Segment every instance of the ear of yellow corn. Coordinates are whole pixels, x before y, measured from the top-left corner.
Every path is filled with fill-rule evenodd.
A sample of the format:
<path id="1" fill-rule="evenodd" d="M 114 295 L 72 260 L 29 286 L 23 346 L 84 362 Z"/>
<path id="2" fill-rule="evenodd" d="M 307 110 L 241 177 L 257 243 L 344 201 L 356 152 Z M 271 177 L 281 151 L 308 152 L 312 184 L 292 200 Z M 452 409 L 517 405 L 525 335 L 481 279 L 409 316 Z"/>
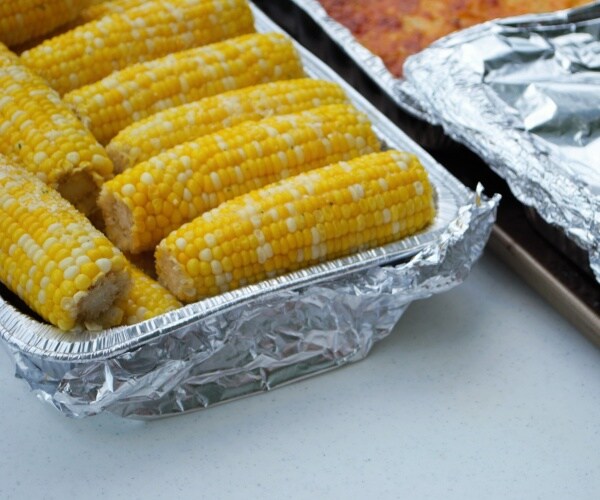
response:
<path id="1" fill-rule="evenodd" d="M 194 301 L 330 259 L 334 259 L 364 249 L 386 244 L 419 231 L 432 221 L 435 212 L 432 191 L 426 172 L 415 157 L 405 153 L 391 151 L 361 157 L 295 176 L 231 200 L 173 232 L 159 244 L 156 251 L 157 267 L 160 282 L 182 301 Z"/>
<path id="2" fill-rule="evenodd" d="M 0 280 L 10 289 L 20 296 L 32 309 L 49 322 L 66 331 L 85 324 L 105 324 L 106 320 L 104 316 L 128 286 L 129 278 L 125 269 L 125 259 L 119 250 L 114 247 L 103 234 L 96 230 L 86 218 L 56 192 L 25 170 L 10 165 L 4 157 L 0 158 Z"/>
<path id="3" fill-rule="evenodd" d="M 312 79 L 296 79 L 269 83 L 224 93 L 163 111 L 131 125 L 119 133 L 107 146 L 107 151 L 118 173 L 177 145 L 190 141 L 207 134 L 248 121 L 255 121 L 269 116 L 299 112 L 316 106 L 347 102 L 346 96 L 340 86 L 331 82 Z"/>
<path id="4" fill-rule="evenodd" d="M 53 88 L 62 94 L 99 80 L 115 71 L 138 62 L 152 60 L 167 54 L 237 36 L 254 31 L 252 15 L 246 0 L 231 0 L 224 2 L 217 0 L 153 0 L 119 14 L 109 15 L 81 26 L 44 42 L 38 46 L 24 52 L 21 56 L 23 63 L 45 78 Z"/>
<path id="5" fill-rule="evenodd" d="M 131 285 L 127 291 L 113 306 L 105 316 L 110 321 L 100 326 L 106 328 L 114 324 L 127 325 L 133 325 L 181 307 L 181 303 L 167 290 L 132 264 L 126 265 L 131 281 Z"/>
<path id="6" fill-rule="evenodd" d="M 241 124 L 178 146 L 124 172 L 105 184 L 97 201 L 102 210 L 108 236 L 122 249 L 134 253 L 151 249 L 171 231 L 202 213 L 231 198 L 297 173 L 379 150 L 379 143 L 366 116 L 347 105 L 330 105 L 299 113 L 268 118 L 258 122 Z"/>
<path id="7" fill-rule="evenodd" d="M 49 185 L 57 190 L 83 212 L 88 214 L 93 211 L 99 186 L 112 174 L 112 164 L 103 148 L 63 102 L 55 91 L 50 88 L 43 79 L 19 63 L 18 58 L 6 50 L 0 49 L 0 148 L 0 152 L 35 174 Z"/>
<path id="8" fill-rule="evenodd" d="M 207 46 L 170 55 L 164 58 L 131 66 L 113 74 L 100 81 L 69 93 L 64 98 L 102 144 L 106 144 L 120 131 L 129 125 L 160 111 L 226 91 L 276 80 L 295 78 L 303 76 L 302 64 L 291 42 L 283 35 L 271 33 L 247 35 Z"/>
<path id="9" fill-rule="evenodd" d="M 0 41 L 10 46 L 14 46 L 51 32 L 58 27 L 75 19 L 83 8 L 89 4 L 89 0 L 1 0 L 0 5 Z"/>
<path id="10" fill-rule="evenodd" d="M 80 14 L 79 18 L 80 24 L 82 24 L 99 19 L 105 16 L 115 14 L 123 14 L 128 10 L 149 3 L 148 0 L 106 0 L 101 2 L 92 2 L 89 7 L 85 8 Z"/>

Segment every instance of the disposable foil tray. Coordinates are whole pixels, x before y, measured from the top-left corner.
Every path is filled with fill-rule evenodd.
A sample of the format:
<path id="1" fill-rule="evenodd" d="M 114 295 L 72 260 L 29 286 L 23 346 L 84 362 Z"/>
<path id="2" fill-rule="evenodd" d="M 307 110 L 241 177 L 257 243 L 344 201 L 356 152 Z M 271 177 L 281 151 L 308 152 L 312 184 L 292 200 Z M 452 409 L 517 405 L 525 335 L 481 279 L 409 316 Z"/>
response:
<path id="1" fill-rule="evenodd" d="M 468 190 L 322 62 L 298 45 L 306 72 L 313 77 L 334 81 L 343 86 L 354 105 L 368 115 L 385 146 L 417 153 L 429 173 L 436 194 L 437 214 L 432 225 L 417 235 L 392 244 L 319 265 L 191 304 L 138 325 L 72 336 L 34 319 L 7 290 L 0 290 L 0 336 L 16 364 L 16 375 L 24 379 L 40 398 L 68 416 L 81 417 L 107 412 L 131 418 L 154 418 L 198 409 L 267 390 L 365 358 L 373 344 L 389 334 L 410 302 L 447 290 L 461 282 L 481 253 L 493 224 L 499 199 Z M 258 10 L 253 8 L 258 32 L 278 31 L 275 25 Z"/>

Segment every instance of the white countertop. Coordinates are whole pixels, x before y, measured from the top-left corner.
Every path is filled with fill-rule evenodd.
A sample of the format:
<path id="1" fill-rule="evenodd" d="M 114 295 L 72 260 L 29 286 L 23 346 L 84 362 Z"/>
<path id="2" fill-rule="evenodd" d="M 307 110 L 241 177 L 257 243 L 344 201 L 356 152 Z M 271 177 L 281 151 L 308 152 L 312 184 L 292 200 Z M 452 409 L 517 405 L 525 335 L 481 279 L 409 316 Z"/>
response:
<path id="1" fill-rule="evenodd" d="M 107 415 L 79 421 L 69 419 L 37 400 L 13 374 L 13 365 L 6 354 L 0 354 L 0 498 L 182 498 L 405 498 L 600 499 L 600 352 L 493 256 L 486 255 L 476 266 L 466 282 L 448 293 L 411 305 L 395 331 L 362 362 L 264 394 L 195 413 L 148 423 L 124 420 Z"/>

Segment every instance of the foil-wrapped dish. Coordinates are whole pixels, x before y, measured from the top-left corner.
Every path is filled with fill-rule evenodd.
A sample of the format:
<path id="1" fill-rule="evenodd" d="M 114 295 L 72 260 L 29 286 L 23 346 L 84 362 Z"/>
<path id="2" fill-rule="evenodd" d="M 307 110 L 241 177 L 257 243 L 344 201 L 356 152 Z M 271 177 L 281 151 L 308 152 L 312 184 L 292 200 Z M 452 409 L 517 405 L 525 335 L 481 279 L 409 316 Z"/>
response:
<path id="1" fill-rule="evenodd" d="M 165 163 L 176 161 L 186 166 L 197 151 L 227 151 L 228 145 L 240 140 L 239 152 L 248 146 L 262 150 L 278 139 L 288 144 L 308 121 L 318 120 L 316 143 L 350 119 L 352 127 L 328 146 L 336 153 L 346 142 L 359 149 L 380 146 L 383 152 L 332 163 L 322 180 L 319 168 L 298 176 L 283 175 L 282 181 L 224 202 L 189 225 L 169 243 L 166 237 L 157 249 L 158 275 L 167 292 L 137 268 L 133 272 L 125 256 L 81 214 L 95 215 L 91 194 L 71 200 L 79 211 L 60 196 L 74 195 L 73 183 L 46 175 L 35 177 L 20 167 L 3 166 L 0 170 L 2 221 L 7 237 L 2 253 L 7 288 L 0 288 L 0 336 L 16 363 L 17 375 L 27 381 L 36 394 L 66 415 L 80 417 L 107 411 L 126 417 L 149 418 L 185 412 L 260 392 L 364 358 L 374 343 L 389 334 L 410 302 L 451 288 L 463 280 L 482 251 L 494 221 L 498 198 L 470 192 L 324 64 L 297 45 L 293 45 L 303 75 L 339 87 L 350 104 L 334 104 L 284 118 L 260 116 L 264 120 L 218 131 L 196 147 L 186 142 L 156 159 L 143 148 L 173 140 L 172 131 L 189 132 L 173 125 L 178 116 L 148 115 L 147 121 L 161 116 L 155 140 L 137 143 L 133 131 L 117 140 L 125 124 L 104 123 L 103 107 L 118 95 L 103 91 L 122 87 L 121 96 L 140 69 L 118 71 L 110 76 L 85 75 L 102 81 L 78 87 L 78 78 L 56 79 L 61 98 L 21 67 L 9 50 L 0 54 L 7 67 L 17 69 L 0 71 L 0 77 L 15 79 L 9 88 L 16 93 L 24 82 L 37 86 L 30 96 L 58 107 L 53 120 L 70 129 L 80 127 L 61 106 L 66 100 L 123 172 L 103 184 L 86 183 L 92 194 L 98 186 L 105 231 L 116 244 L 134 255 L 157 245 L 168 225 L 167 211 L 155 226 L 136 220 L 139 210 L 131 210 L 126 224 L 119 225 L 129 205 L 116 209 L 113 220 L 105 215 L 125 197 L 140 199 L 136 186 L 155 184 Z M 359 234 L 350 250 L 301 266 L 302 257 L 316 252 L 323 258 L 329 248 L 314 242 L 307 252 L 295 252 L 296 261 L 282 274 L 267 267 L 278 253 L 275 244 L 294 246 L 293 240 L 271 240 L 265 231 L 254 252 L 259 270 L 255 279 L 236 275 L 235 257 L 221 258 L 213 241 L 233 223 L 231 216 L 244 214 L 253 239 L 260 239 L 256 225 L 261 215 L 287 211 L 283 232 L 298 233 L 310 222 L 289 216 L 291 210 L 307 218 L 312 213 L 293 204 L 296 198 L 312 204 L 312 193 L 347 181 L 348 202 L 368 200 L 372 189 L 392 192 L 393 177 L 375 178 L 364 186 L 360 180 L 379 165 L 382 157 L 395 174 L 417 175 L 398 196 L 430 196 L 431 202 L 412 197 L 408 204 L 426 211 L 395 222 L 395 210 L 382 208 L 375 216 L 399 235 L 407 226 L 415 229 L 404 237 L 384 238 L 366 248 Z M 351 207 L 332 198 L 324 210 L 331 211 L 332 227 L 371 226 L 360 214 L 352 216 Z M 127 280 L 133 280 L 127 302 L 111 307 L 103 318 L 90 313 Z M 276 26 L 257 9 L 251 10 L 258 33 L 277 32 Z M 167 65 L 150 61 L 144 68 L 166 72 L 189 59 L 172 57 Z M 15 156 L 27 165 L 29 143 L 25 142 L 1 162 L 10 163 Z M 201 57 L 223 59 L 222 51 L 240 49 L 210 45 Z M 216 112 L 220 105 L 240 113 L 240 101 L 210 102 L 210 110 Z M 101 148 L 88 172 L 92 181 L 103 172 L 91 168 L 105 163 Z M 138 183 L 119 181 L 137 173 L 135 162 L 146 154 Z M 188 259 L 187 237 L 207 245 L 193 250 L 198 259 Z M 187 180 L 182 175 L 156 184 L 167 190 Z M 286 149 L 277 154 L 278 164 L 294 167 Z M 295 70 L 293 57 L 278 65 L 280 74 Z M 160 312 L 149 318 L 148 301 L 157 298 Z M 305 151 L 293 149 L 296 155 L 318 157 L 317 145 Z M 18 136 L 30 124 L 4 127 Z M 69 156 L 65 175 L 83 157 Z M 219 201 L 220 194 L 198 199 L 198 204 Z M 189 129 L 196 125 L 191 109 L 185 109 Z M 213 189 L 227 181 L 208 174 Z M 256 130 L 263 130 L 271 139 L 261 143 Z M 286 91 L 293 101 L 301 100 L 292 87 Z M 19 261 L 31 260 L 30 270 L 23 271 Z M 39 152 L 32 155 L 40 166 L 46 161 Z M 368 124 L 372 132 L 353 137 Z M 249 60 L 260 51 L 248 46 Z M 181 93 L 188 88 L 178 72 Z M 3 106 L 20 102 L 18 93 Z M 70 238 L 77 243 L 73 252 L 66 245 Z M 39 243 L 38 232 L 52 232 Z M 150 97 L 168 93 L 162 87 Z M 254 76 L 267 65 L 258 63 Z M 281 206 L 264 204 L 282 199 Z M 20 60 L 35 57 L 26 51 Z M 59 308 L 49 298 L 59 297 Z M 172 203 L 176 192 L 164 198 Z M 326 117 L 335 112 L 332 125 Z M 53 283 L 59 273 L 65 280 Z M 224 80 L 230 88 L 234 77 Z M 244 249 L 245 239 L 235 244 Z"/>
<path id="2" fill-rule="evenodd" d="M 519 201 L 531 208 L 547 223 L 559 229 L 587 253 L 591 270 L 600 282 L 600 160 L 600 119 L 597 90 L 600 83 L 598 47 L 600 40 L 600 5 L 595 4 L 581 9 L 537 16 L 527 16 L 488 23 L 447 37 L 406 62 L 404 91 L 420 104 L 433 122 L 442 124 L 446 132 L 478 153 L 508 184 Z"/>

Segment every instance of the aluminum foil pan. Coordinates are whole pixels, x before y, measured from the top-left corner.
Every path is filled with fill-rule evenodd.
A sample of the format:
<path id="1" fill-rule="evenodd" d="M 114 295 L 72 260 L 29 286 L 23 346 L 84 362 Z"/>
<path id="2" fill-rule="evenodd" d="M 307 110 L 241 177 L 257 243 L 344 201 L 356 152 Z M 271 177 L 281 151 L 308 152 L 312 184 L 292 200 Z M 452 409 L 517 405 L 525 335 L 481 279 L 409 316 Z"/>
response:
<path id="1" fill-rule="evenodd" d="M 588 253 L 590 266 L 600 283 L 600 2 L 586 7 L 552 14 L 524 16 L 488 23 L 448 36 L 408 60 L 404 67 L 406 80 L 401 88 L 426 110 L 432 122 L 441 124 L 449 135 L 473 149 L 506 181 L 520 202 L 535 209 L 546 222 L 559 228 L 573 241 Z"/>
<path id="2" fill-rule="evenodd" d="M 124 417 L 153 418 L 195 410 L 263 391 L 364 358 L 374 343 L 389 334 L 410 302 L 448 289 L 462 282 L 483 249 L 495 219 L 498 197 L 487 198 L 480 192 L 470 192 L 326 66 L 308 52 L 298 46 L 308 75 L 339 82 L 356 106 L 368 114 L 378 135 L 387 146 L 414 152 L 420 157 L 428 170 L 437 195 L 438 215 L 430 228 L 412 238 L 240 289 L 190 305 L 131 327 L 122 327 L 76 337 L 67 335 L 30 317 L 8 293 L 0 294 L 0 336 L 16 364 L 17 376 L 23 378 L 40 398 L 68 416 L 83 417 L 107 411 Z M 273 23 L 255 8 L 256 25 L 259 31 L 278 31 Z"/>

